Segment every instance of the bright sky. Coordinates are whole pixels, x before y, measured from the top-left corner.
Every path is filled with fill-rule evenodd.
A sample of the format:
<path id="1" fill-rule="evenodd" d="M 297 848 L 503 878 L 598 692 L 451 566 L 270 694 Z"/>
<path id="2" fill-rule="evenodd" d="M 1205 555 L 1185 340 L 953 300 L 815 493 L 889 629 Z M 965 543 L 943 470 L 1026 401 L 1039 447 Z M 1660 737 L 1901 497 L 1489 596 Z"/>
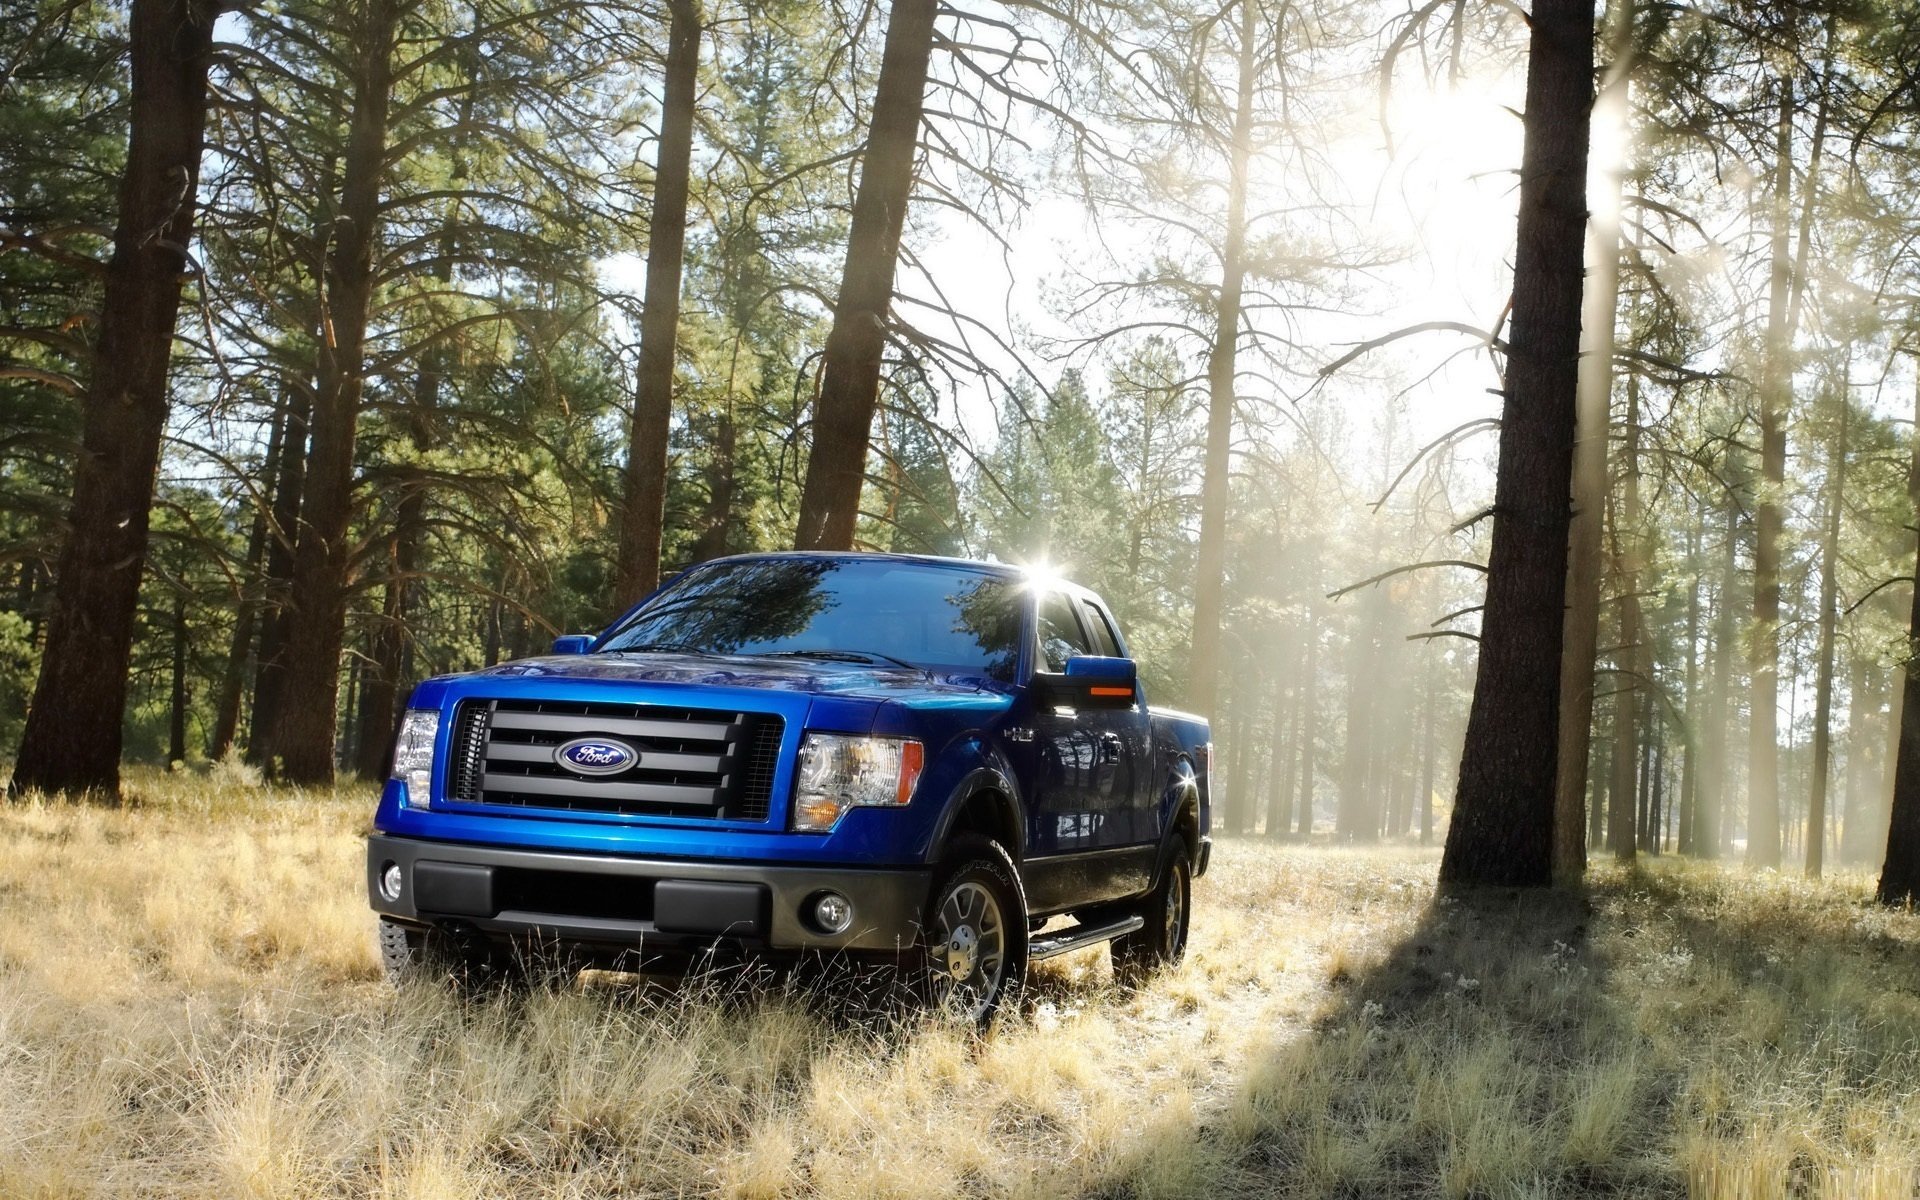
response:
<path id="1" fill-rule="evenodd" d="M 1332 360 L 1352 344 L 1419 321 L 1450 320 L 1485 327 L 1498 317 L 1508 289 L 1521 129 L 1519 118 L 1504 105 L 1518 105 L 1519 80 L 1510 79 L 1430 89 L 1417 78 L 1396 88 L 1391 109 L 1395 149 L 1391 160 L 1377 119 L 1356 124 L 1354 136 L 1330 149 L 1331 159 L 1375 235 L 1405 246 L 1406 258 L 1378 272 L 1362 312 L 1308 316 L 1301 330 L 1309 366 Z M 1084 207 L 1069 197 L 1041 193 L 1016 226 L 1002 231 L 1015 249 L 1009 257 L 983 228 L 950 212 L 917 212 L 908 238 L 946 296 L 961 310 L 1011 339 L 1016 328 L 1044 335 L 1070 333 L 1046 301 L 1070 271 L 1101 252 Z M 1491 367 L 1470 338 L 1435 332 L 1399 342 L 1354 365 L 1355 374 L 1410 385 L 1406 407 L 1411 445 L 1496 408 Z M 991 444 L 996 420 L 989 390 L 984 384 L 957 397 L 961 421 L 975 444 Z M 636 255 L 605 261 L 602 275 L 608 286 L 638 295 L 644 284 L 644 262 Z M 1288 203 L 1285 179 L 1255 179 L 1248 206 L 1255 211 Z M 1362 404 L 1372 397 L 1383 409 L 1390 388 L 1358 380 L 1345 387 Z M 1041 379 L 1052 383 L 1061 368 L 1032 352 L 1027 360 Z M 1104 244 L 1119 251 L 1142 235 L 1108 228 Z M 903 273 L 901 288 L 910 295 L 928 295 L 926 282 Z M 1363 436 L 1378 416 L 1356 413 L 1348 424 Z M 1491 453 L 1491 437 L 1463 449 L 1473 459 Z M 1371 113 L 1375 98 L 1371 88 L 1354 102 Z M 907 305 L 908 316 L 923 320 L 926 312 Z M 928 323 L 942 337 L 958 332 Z M 976 349 L 991 346 L 974 333 Z"/>

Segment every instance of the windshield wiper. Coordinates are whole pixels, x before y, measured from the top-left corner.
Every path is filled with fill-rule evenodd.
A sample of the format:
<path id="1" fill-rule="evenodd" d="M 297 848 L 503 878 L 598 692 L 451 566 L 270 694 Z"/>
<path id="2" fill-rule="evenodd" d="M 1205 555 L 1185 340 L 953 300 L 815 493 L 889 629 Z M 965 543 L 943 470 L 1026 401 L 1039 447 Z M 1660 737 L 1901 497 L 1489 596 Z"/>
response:
<path id="1" fill-rule="evenodd" d="M 913 670 L 923 670 L 918 665 L 893 656 L 875 652 L 854 650 L 786 650 L 763 652 L 760 657 L 787 657 L 812 658 L 833 661 L 864 663 L 885 662 Z"/>

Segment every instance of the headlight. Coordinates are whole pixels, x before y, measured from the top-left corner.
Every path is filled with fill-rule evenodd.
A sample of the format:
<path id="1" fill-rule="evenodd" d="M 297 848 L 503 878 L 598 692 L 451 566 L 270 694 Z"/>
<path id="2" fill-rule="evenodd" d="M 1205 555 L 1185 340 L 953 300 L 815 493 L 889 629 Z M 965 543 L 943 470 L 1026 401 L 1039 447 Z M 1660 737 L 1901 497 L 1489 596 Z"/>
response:
<path id="1" fill-rule="evenodd" d="M 404 802 L 411 807 L 425 809 L 429 803 L 434 753 L 440 714 L 437 710 L 408 709 L 404 714 L 396 738 L 391 778 L 403 782 L 406 787 Z"/>
<path id="2" fill-rule="evenodd" d="M 921 742 L 896 738 L 809 733 L 803 741 L 798 764 L 793 823 L 797 831 L 830 831 L 847 809 L 860 806 L 898 806 L 908 804 L 924 764 L 924 749 Z"/>

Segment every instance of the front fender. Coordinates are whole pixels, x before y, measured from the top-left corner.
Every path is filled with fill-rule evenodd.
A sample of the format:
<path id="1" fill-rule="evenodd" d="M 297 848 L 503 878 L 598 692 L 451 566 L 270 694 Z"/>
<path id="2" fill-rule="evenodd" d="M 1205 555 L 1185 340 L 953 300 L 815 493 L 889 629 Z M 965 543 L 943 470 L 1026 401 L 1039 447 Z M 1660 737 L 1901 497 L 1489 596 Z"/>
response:
<path id="1" fill-rule="evenodd" d="M 977 742 L 970 748 L 972 760 L 961 779 L 949 792 L 927 843 L 921 850 L 924 862 L 937 862 L 943 854 L 962 815 L 976 798 L 985 795 L 992 797 L 998 825 L 1005 830 L 1012 843 L 1004 848 L 1017 861 L 1024 857 L 1027 835 L 1022 794 L 1010 765 L 997 750 Z"/>

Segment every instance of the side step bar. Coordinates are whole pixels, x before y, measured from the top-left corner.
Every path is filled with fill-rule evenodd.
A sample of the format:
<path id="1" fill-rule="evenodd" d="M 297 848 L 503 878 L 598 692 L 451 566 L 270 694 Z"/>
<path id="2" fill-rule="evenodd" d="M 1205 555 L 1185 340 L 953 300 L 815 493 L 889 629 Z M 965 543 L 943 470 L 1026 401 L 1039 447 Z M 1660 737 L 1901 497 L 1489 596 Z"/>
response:
<path id="1" fill-rule="evenodd" d="M 1146 921 L 1138 914 L 1097 926 L 1076 926 L 1035 938 L 1030 942 L 1028 956 L 1030 961 L 1040 961 L 1112 939 L 1118 936 L 1140 930 Z"/>

